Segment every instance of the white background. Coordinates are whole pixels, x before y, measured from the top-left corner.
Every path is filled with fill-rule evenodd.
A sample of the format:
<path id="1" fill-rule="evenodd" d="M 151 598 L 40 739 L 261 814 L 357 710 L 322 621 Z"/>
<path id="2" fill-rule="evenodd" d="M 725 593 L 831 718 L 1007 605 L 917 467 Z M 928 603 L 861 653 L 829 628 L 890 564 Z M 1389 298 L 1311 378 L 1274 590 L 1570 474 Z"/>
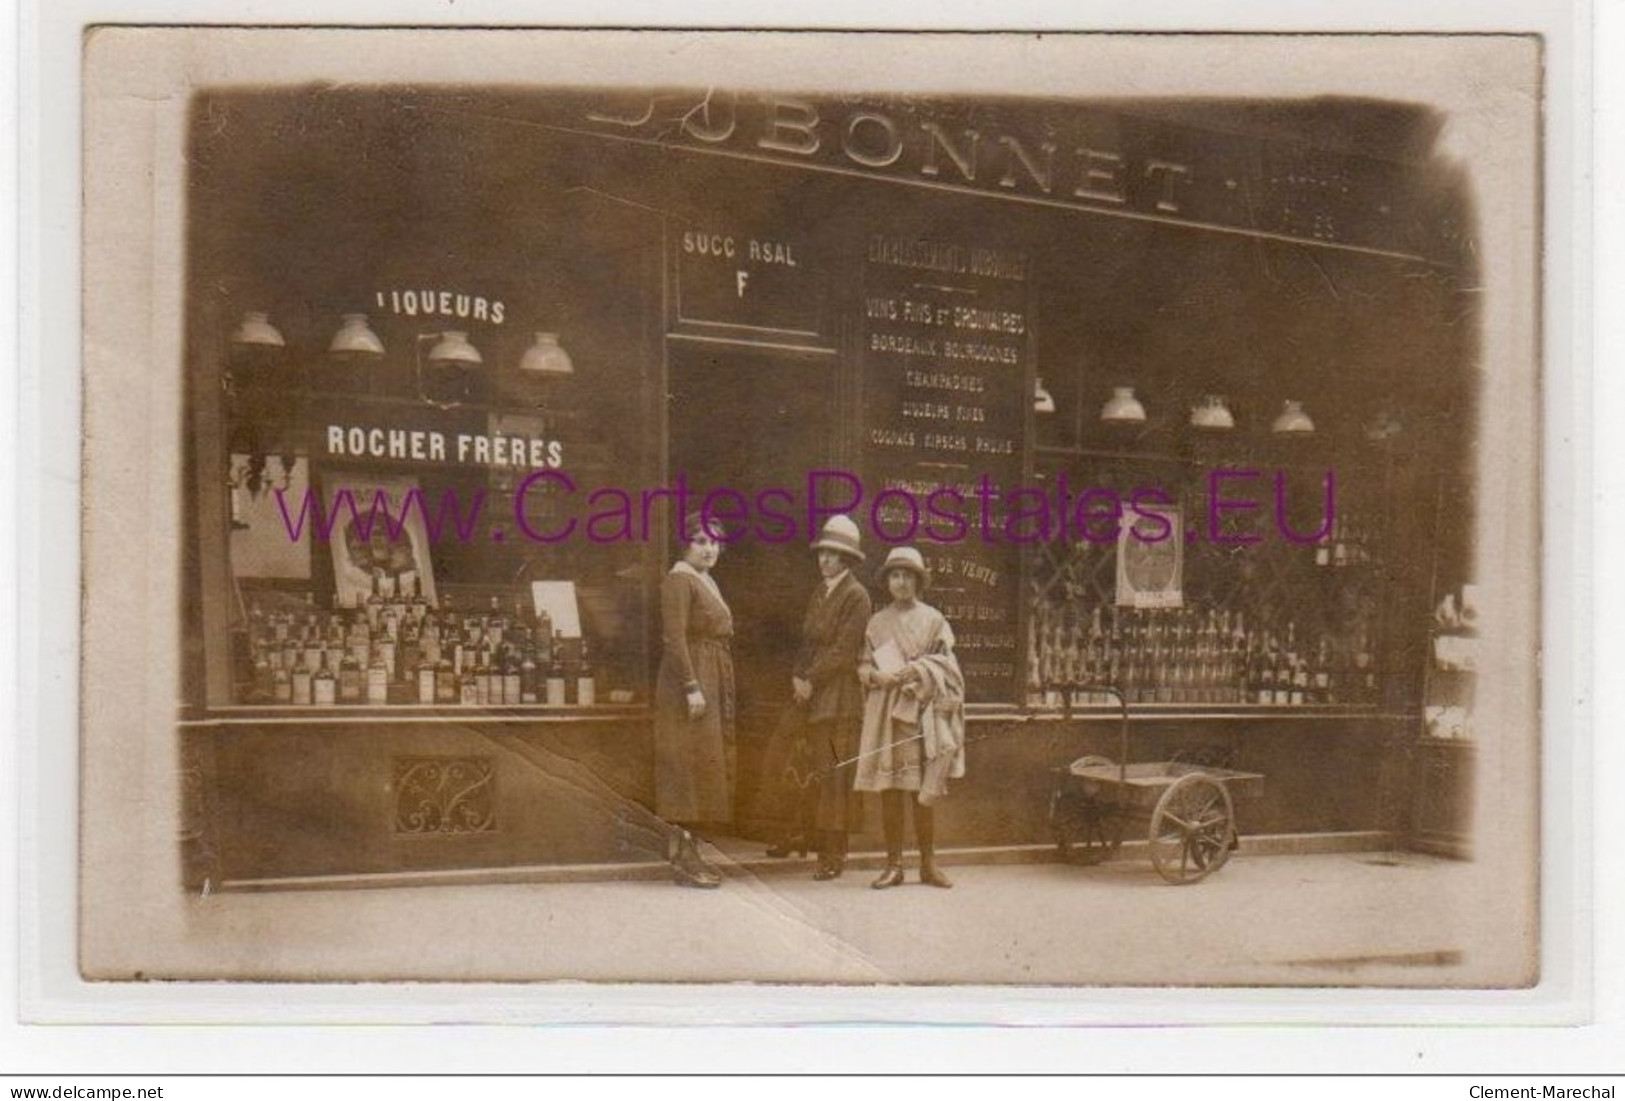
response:
<path id="1" fill-rule="evenodd" d="M 0 790 L 18 849 L 39 861 L 40 880 L 23 892 L 8 863 L 0 919 L 0 973 L 10 1003 L 0 1013 L 0 1077 L 7 1071 L 231 1071 L 940 1070 L 1459 1072 L 1625 1070 L 1620 930 L 1625 928 L 1620 808 L 1619 691 L 1605 676 L 1591 682 L 1592 638 L 1574 607 L 1595 608 L 1604 628 L 1621 621 L 1619 570 L 1591 578 L 1590 561 L 1612 566 L 1625 533 L 1614 514 L 1622 487 L 1617 453 L 1601 452 L 1588 482 L 1590 425 L 1625 415 L 1613 371 L 1623 347 L 1617 316 L 1598 332 L 1591 374 L 1590 12 L 1556 3 L 1412 3 L 1363 3 L 1356 12 L 1327 4 L 1250 6 L 1243 24 L 1232 7 L 1192 4 L 1100 6 L 946 3 L 923 8 L 821 2 L 815 16 L 771 17 L 757 4 L 595 4 L 587 16 L 582 5 L 391 4 L 388 22 L 742 26 L 746 24 L 1004 28 L 1346 30 L 1541 30 L 1549 36 L 1547 240 L 1574 246 L 1548 269 L 1548 366 L 1567 364 L 1569 378 L 1548 380 L 1548 476 L 1564 478 L 1579 509 L 1545 517 L 1548 672 L 1568 673 L 1574 697 L 1548 700 L 1547 728 L 1586 737 L 1595 722 L 1595 898 L 1579 902 L 1595 920 L 1595 1026 L 1479 1029 L 1442 1026 L 1434 1029 L 943 1029 L 829 1030 L 566 1029 L 465 1026 L 423 1033 L 407 1027 L 165 1029 L 156 1027 L 24 1027 L 16 997 L 33 977 L 35 945 L 18 943 L 22 906 L 69 920 L 73 911 L 73 837 L 55 828 L 36 838 L 36 822 L 64 822 L 63 813 L 17 815 L 40 792 L 24 790 L 40 725 L 30 703 L 72 688 L 73 667 L 56 665 L 31 621 L 0 638 L 0 676 L 14 677 L 19 659 L 29 678 L 20 693 L 0 679 L 0 699 L 18 700 L 17 733 L 0 747 Z M 74 606 L 77 561 L 71 550 L 42 537 L 77 527 L 78 431 L 70 360 L 41 356 L 48 332 L 76 331 L 75 283 L 59 280 L 78 252 L 75 187 L 79 28 L 101 18 L 153 22 L 375 20 L 377 7 L 331 1 L 320 4 L 57 4 L 23 11 L 20 126 L 5 127 L 0 150 L 9 169 L 14 141 L 21 151 L 20 264 L 5 275 L 25 306 L 17 327 L 21 385 L 0 387 L 0 423 L 19 449 L 0 485 L 0 519 L 12 522 L 13 540 L 0 539 L 8 579 L 16 562 L 19 590 L 0 589 L 0 623 L 15 625 L 41 594 Z M 1617 250 L 1621 205 L 1617 189 L 1617 78 L 1605 62 L 1597 67 L 1601 105 L 1613 111 L 1594 130 L 1605 173 L 1597 189 L 1598 217 Z M 1601 0 L 1597 57 L 1621 53 L 1619 0 Z M 1603 312 L 1621 277 L 1616 254 L 1598 254 L 1597 298 Z M 1617 668 L 1618 638 L 1597 636 L 1596 669 Z M 95 989 L 85 991 L 87 1017 L 94 1017 Z M 1551 924 L 1571 928 L 1571 911 Z"/>

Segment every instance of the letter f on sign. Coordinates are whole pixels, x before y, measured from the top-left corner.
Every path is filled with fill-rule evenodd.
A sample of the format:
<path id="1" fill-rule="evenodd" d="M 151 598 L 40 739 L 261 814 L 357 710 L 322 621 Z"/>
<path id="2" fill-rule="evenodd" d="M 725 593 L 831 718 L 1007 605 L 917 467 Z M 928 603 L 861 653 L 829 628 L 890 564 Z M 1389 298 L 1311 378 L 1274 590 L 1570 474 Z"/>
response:
<path id="1" fill-rule="evenodd" d="M 749 274 L 748 270 L 740 269 L 736 271 L 736 280 L 737 296 L 743 298 L 745 292 Z"/>

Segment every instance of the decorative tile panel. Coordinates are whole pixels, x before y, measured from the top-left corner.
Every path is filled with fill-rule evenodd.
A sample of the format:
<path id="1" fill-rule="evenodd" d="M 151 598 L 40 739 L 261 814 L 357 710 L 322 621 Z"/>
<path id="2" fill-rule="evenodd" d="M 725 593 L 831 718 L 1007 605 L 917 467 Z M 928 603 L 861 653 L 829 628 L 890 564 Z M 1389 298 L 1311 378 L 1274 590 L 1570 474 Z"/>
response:
<path id="1" fill-rule="evenodd" d="M 495 832 L 495 769 L 492 759 L 485 757 L 412 757 L 396 757 L 393 767 L 393 789 L 395 796 L 394 831 L 398 834 L 417 836 L 443 836 Z"/>

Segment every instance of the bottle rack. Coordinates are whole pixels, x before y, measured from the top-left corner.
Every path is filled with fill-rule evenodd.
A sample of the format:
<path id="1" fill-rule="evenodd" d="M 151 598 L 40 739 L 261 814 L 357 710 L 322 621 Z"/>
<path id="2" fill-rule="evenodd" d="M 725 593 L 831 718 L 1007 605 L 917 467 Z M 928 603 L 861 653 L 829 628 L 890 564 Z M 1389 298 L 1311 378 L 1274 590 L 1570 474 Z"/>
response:
<path id="1" fill-rule="evenodd" d="M 1311 634 L 1296 623 L 1219 608 L 1132 609 L 1073 601 L 1038 603 L 1027 621 L 1025 698 L 1027 706 L 1055 708 L 1103 705 L 1113 701 L 1080 685 L 1116 684 L 1130 704 L 1297 706 L 1331 705 L 1368 706 L 1378 703 L 1378 675 L 1368 636 L 1357 639 L 1352 649 L 1328 633 Z"/>
<path id="2" fill-rule="evenodd" d="M 424 599 L 410 583 L 400 590 L 375 578 L 374 591 L 361 606 L 319 611 L 313 603 L 253 599 L 249 607 L 243 670 L 237 678 L 237 704 L 323 708 L 410 706 L 480 708 L 530 705 L 587 708 L 602 704 L 635 702 L 630 688 L 604 688 L 592 646 L 586 638 L 565 638 L 554 629 L 546 612 L 531 613 L 516 594 L 509 602 L 493 595 L 487 607 L 477 609 Z"/>

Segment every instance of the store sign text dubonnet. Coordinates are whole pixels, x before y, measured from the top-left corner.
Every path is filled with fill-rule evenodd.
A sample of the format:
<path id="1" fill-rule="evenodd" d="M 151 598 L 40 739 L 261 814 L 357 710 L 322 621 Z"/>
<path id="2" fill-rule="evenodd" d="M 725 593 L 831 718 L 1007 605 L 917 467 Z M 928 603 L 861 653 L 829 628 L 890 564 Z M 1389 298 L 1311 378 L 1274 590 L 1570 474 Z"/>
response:
<path id="1" fill-rule="evenodd" d="M 774 94 L 723 93 L 714 91 L 599 96 L 565 126 L 607 137 L 948 190 L 1287 238 L 1335 247 L 1420 256 L 1436 251 L 1435 232 L 1409 217 L 1408 191 L 1400 165 L 1325 148 L 1212 132 L 1156 118 L 1093 107 L 854 97 L 824 100 Z"/>

